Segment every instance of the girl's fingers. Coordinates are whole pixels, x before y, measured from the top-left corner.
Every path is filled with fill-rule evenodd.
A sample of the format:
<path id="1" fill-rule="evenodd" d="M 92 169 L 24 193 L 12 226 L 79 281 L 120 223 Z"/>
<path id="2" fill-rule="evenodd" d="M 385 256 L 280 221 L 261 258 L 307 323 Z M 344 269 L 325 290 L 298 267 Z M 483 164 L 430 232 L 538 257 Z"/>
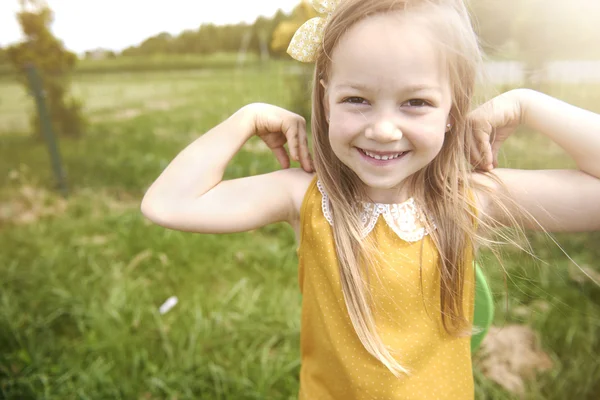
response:
<path id="1" fill-rule="evenodd" d="M 283 169 L 285 169 L 289 168 L 290 164 L 289 156 L 288 155 L 284 147 L 283 146 L 281 147 L 277 147 L 272 149 L 273 153 Z"/>
<path id="2" fill-rule="evenodd" d="M 285 125 L 282 130 L 287 139 L 289 152 L 292 160 L 297 161 L 299 160 L 299 153 L 298 149 L 299 145 L 298 130 L 297 123 L 290 121 L 288 121 Z"/>
<path id="3" fill-rule="evenodd" d="M 470 156 L 470 161 L 473 166 L 477 169 L 484 169 L 480 166 L 482 166 L 482 156 L 480 151 L 477 145 L 473 144 L 471 147 Z"/>
<path id="4" fill-rule="evenodd" d="M 484 170 L 491 170 L 493 167 L 493 160 L 492 149 L 489 140 L 489 135 L 483 127 L 474 124 L 473 133 L 473 138 L 472 161 L 475 167 Z"/>
<path id="5" fill-rule="evenodd" d="M 307 172 L 312 172 L 312 164 L 308 147 L 308 143 L 304 120 L 298 120 L 298 129 L 300 152 L 300 160 L 302 168 Z"/>
<path id="6" fill-rule="evenodd" d="M 478 144 L 481 155 L 480 163 L 481 163 L 480 167 L 485 170 L 491 170 L 493 161 L 491 146 L 488 140 L 487 134 L 485 137 L 480 140 Z"/>
<path id="7" fill-rule="evenodd" d="M 491 171 L 495 166 L 493 162 L 493 156 L 491 146 L 489 142 L 487 142 L 483 145 L 485 145 L 485 155 L 483 163 L 483 168 L 489 171 Z"/>
<path id="8" fill-rule="evenodd" d="M 498 155 L 503 142 L 502 140 L 497 140 L 493 139 L 492 141 L 491 148 L 493 163 L 494 168 L 498 166 Z"/>
<path id="9" fill-rule="evenodd" d="M 283 109 L 275 108 L 273 113 L 267 116 L 263 138 L 272 149 L 276 157 L 283 168 L 288 168 L 291 160 L 300 162 L 303 169 L 309 173 L 312 169 L 312 163 L 308 149 L 306 129 L 304 119 L 298 115 Z M 288 154 L 283 146 L 287 142 Z"/>
<path id="10" fill-rule="evenodd" d="M 478 129 L 474 126 L 472 134 L 473 136 L 470 146 L 470 162 L 475 168 L 479 168 L 482 162 L 482 153 L 480 147 L 478 136 Z"/>

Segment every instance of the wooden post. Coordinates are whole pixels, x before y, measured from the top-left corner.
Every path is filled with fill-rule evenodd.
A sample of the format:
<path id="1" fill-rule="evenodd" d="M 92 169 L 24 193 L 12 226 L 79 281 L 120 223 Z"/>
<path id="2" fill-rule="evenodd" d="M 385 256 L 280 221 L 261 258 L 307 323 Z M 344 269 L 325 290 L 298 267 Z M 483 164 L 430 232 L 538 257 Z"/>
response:
<path id="1" fill-rule="evenodd" d="M 43 136 L 50 154 L 51 162 L 54 174 L 61 192 L 65 198 L 68 194 L 66 179 L 66 175 L 62 165 L 59 149 L 53 129 L 51 120 L 45 100 L 45 92 L 43 89 L 42 81 L 34 64 L 28 63 L 25 68 L 32 94 L 35 100 L 40 121 L 41 128 Z"/>

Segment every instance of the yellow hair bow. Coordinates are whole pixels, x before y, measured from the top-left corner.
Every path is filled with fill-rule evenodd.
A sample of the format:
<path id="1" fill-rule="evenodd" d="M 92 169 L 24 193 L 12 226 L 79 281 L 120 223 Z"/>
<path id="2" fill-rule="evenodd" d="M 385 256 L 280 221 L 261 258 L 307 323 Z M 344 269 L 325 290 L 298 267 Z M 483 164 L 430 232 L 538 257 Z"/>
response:
<path id="1" fill-rule="evenodd" d="M 312 6 L 319 14 L 326 15 L 313 18 L 305 22 L 296 32 L 293 37 L 287 50 L 288 53 L 295 59 L 302 62 L 314 62 L 317 50 L 323 39 L 323 31 L 325 26 L 329 21 L 334 11 L 340 0 L 312 0 Z"/>

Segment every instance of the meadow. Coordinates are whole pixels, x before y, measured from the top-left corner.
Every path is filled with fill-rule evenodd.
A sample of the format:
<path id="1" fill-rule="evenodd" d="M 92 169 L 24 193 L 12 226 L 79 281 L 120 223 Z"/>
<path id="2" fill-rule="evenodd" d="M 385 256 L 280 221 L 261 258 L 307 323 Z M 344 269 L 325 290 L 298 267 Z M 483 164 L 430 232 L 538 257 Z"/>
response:
<path id="1" fill-rule="evenodd" d="M 81 139 L 60 139 L 60 151 L 68 174 L 69 196 L 65 199 L 58 194 L 44 143 L 28 133 L 28 112 L 34 106 L 26 91 L 8 75 L 0 78 L 0 390 L 0 399 L 294 399 L 297 395 L 299 367 L 300 295 L 297 282 L 296 247 L 293 231 L 282 223 L 242 234 L 200 235 L 170 231 L 148 223 L 138 211 L 144 190 L 183 147 L 248 102 L 268 102 L 291 108 L 298 106 L 297 78 L 291 63 L 277 62 L 240 69 L 205 68 L 168 71 L 89 71 L 75 76 L 73 92 L 84 100 L 90 127 Z M 597 399 L 600 391 L 600 287 L 589 280 L 574 263 L 589 272 L 600 271 L 600 233 L 554 236 L 568 256 L 546 235 L 532 233 L 530 239 L 539 261 L 514 249 L 506 249 L 503 268 L 485 251 L 481 257 L 497 300 L 495 325 L 502 327 L 520 323 L 534 330 L 553 367 L 528 381 L 522 399 Z M 533 132 L 521 131 L 506 143 L 502 165 L 527 168 L 574 167 L 556 146 Z M 277 163 L 256 138 L 251 140 L 228 167 L 226 179 L 276 170 Z M 547 92 L 600 113 L 599 86 L 546 87 Z M 480 358 L 475 355 L 476 398 L 499 400 L 520 398 L 486 377 Z M 177 296 L 180 302 L 165 315 L 158 308 L 169 296 Z"/>

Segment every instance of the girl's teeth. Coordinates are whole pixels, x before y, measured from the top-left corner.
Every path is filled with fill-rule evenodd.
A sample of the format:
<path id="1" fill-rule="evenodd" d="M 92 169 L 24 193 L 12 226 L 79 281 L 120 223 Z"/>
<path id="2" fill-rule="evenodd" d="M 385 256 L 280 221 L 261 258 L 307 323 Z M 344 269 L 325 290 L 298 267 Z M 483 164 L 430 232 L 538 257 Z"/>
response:
<path id="1" fill-rule="evenodd" d="M 393 155 L 386 156 L 382 156 L 368 152 L 363 150 L 364 153 L 368 156 L 375 159 L 380 160 L 389 160 L 397 158 L 402 154 L 400 153 Z"/>

